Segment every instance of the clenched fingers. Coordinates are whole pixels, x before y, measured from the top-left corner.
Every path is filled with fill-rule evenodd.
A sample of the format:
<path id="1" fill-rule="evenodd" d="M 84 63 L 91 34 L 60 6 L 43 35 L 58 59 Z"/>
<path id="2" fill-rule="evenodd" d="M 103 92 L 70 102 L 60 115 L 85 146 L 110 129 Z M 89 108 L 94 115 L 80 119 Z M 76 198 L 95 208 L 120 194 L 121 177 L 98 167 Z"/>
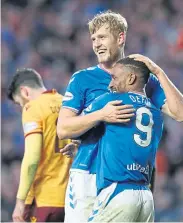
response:
<path id="1" fill-rule="evenodd" d="M 80 140 L 72 140 L 70 141 L 78 146 L 82 143 L 81 142 Z"/>
<path id="2" fill-rule="evenodd" d="M 60 151 L 62 154 L 68 156 L 66 157 L 71 157 L 72 158 L 73 157 L 73 153 L 76 148 L 77 147 L 75 143 L 69 143 L 69 144 L 64 147 L 65 148 L 60 149 Z"/>
<path id="3" fill-rule="evenodd" d="M 63 153 L 67 152 L 71 150 L 72 150 L 75 145 L 74 143 L 69 143 L 69 144 L 64 147 L 65 148 L 60 149 L 60 152 Z"/>

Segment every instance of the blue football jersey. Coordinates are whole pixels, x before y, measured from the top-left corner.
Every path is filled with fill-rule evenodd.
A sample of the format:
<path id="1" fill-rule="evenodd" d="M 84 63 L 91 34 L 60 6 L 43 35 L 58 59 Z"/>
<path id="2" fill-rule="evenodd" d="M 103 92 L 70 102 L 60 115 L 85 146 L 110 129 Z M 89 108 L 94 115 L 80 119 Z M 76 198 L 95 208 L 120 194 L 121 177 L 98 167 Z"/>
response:
<path id="1" fill-rule="evenodd" d="M 150 74 L 150 77 L 147 83 L 145 88 L 145 92 L 148 98 L 150 98 L 152 102 L 156 107 L 157 108 L 161 109 L 165 102 L 166 98 L 163 90 L 160 84 L 160 83 L 156 77 L 152 74 Z"/>
<path id="2" fill-rule="evenodd" d="M 144 95 L 133 93 L 106 93 L 94 101 L 85 111 L 86 114 L 100 109 L 106 105 L 109 101 L 118 100 L 122 100 L 124 104 L 132 104 L 136 110 L 136 116 L 132 118 L 128 124 L 117 124 L 105 123 L 105 127 L 104 134 L 99 141 L 98 146 L 97 169 L 97 187 L 99 191 L 114 182 L 125 183 L 137 183 L 145 185 L 149 184 L 159 142 L 161 138 L 163 125 L 163 118 L 160 110 L 155 107 L 149 98 Z"/>
<path id="3" fill-rule="evenodd" d="M 98 65 L 90 68 L 82 70 L 73 74 L 66 90 L 65 95 L 63 99 L 62 106 L 71 109 L 77 113 L 82 115 L 82 111 L 90 105 L 96 98 L 105 93 L 108 92 L 108 86 L 110 82 L 111 78 L 110 74 L 101 69 Z M 89 171 L 91 173 L 96 173 L 95 167 L 97 151 L 98 135 L 94 128 L 90 131 L 84 135 L 83 139 L 72 165 L 72 169 L 80 169 L 85 171 Z"/>
<path id="4" fill-rule="evenodd" d="M 82 115 L 82 111 L 88 107 L 95 99 L 108 91 L 108 87 L 111 80 L 110 74 L 102 69 L 98 65 L 96 66 L 81 70 L 73 74 L 67 87 L 65 95 L 63 99 L 62 106 L 70 109 L 74 111 L 78 114 Z M 72 168 L 77 169 L 88 171 L 91 173 L 95 173 L 96 165 L 95 167 L 96 162 L 95 157 L 96 159 L 97 151 L 98 133 L 102 131 L 97 128 L 93 128 L 93 129 L 85 134 L 82 138 L 82 142 L 78 150 L 78 152 L 73 162 Z M 165 97 L 162 89 L 158 81 L 154 78 L 150 78 L 146 88 L 149 89 L 148 94 L 153 97 L 153 92 L 159 91 L 159 96 L 153 98 L 153 103 L 159 108 L 163 105 Z"/>

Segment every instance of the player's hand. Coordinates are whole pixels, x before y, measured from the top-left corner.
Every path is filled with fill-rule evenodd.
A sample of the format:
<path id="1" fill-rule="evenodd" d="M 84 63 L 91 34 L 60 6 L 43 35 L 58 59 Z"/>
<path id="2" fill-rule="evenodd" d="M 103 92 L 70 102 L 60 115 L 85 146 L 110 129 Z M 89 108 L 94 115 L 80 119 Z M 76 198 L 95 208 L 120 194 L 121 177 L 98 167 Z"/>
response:
<path id="1" fill-rule="evenodd" d="M 13 217 L 13 222 L 25 222 L 23 218 L 23 216 L 25 208 L 25 204 L 23 200 L 17 199 L 15 208 L 13 212 L 12 219 Z"/>
<path id="2" fill-rule="evenodd" d="M 73 141 L 60 150 L 61 153 L 66 156 L 70 158 L 74 157 L 80 144 L 80 141 L 78 140 L 71 140 Z"/>
<path id="3" fill-rule="evenodd" d="M 110 123 L 125 123 L 129 122 L 131 118 L 135 115 L 135 110 L 132 105 L 121 105 L 122 101 L 120 100 L 115 100 L 117 101 L 112 101 L 107 103 L 104 108 L 103 107 L 100 111 L 102 116 L 102 121 L 104 121 Z"/>
<path id="4" fill-rule="evenodd" d="M 128 56 L 130 58 L 134 58 L 134 60 L 139 61 L 145 63 L 145 64 L 151 72 L 157 76 L 157 77 L 163 73 L 165 72 L 155 63 L 150 59 L 147 57 L 140 54 L 133 54 Z"/>

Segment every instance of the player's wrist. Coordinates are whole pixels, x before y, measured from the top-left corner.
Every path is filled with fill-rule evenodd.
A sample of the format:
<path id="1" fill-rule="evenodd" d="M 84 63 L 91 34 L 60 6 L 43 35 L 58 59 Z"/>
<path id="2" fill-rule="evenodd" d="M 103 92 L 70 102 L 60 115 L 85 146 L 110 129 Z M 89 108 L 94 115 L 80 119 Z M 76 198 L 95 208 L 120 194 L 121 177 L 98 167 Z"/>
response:
<path id="1" fill-rule="evenodd" d="M 20 188 L 17 193 L 16 200 L 23 201 L 27 200 L 26 199 L 26 197 L 25 193 L 26 195 L 25 191 L 22 191 L 22 187 L 20 192 Z"/>
<path id="2" fill-rule="evenodd" d="M 165 72 L 161 69 L 159 70 L 154 74 L 158 77 L 156 78 L 159 78 L 165 75 Z"/>
<path id="3" fill-rule="evenodd" d="M 25 199 L 24 199 L 17 197 L 16 198 L 16 203 L 25 203 Z"/>
<path id="4" fill-rule="evenodd" d="M 96 111 L 96 121 L 104 121 L 105 119 L 105 117 L 102 109 L 99 109 L 101 110 Z"/>

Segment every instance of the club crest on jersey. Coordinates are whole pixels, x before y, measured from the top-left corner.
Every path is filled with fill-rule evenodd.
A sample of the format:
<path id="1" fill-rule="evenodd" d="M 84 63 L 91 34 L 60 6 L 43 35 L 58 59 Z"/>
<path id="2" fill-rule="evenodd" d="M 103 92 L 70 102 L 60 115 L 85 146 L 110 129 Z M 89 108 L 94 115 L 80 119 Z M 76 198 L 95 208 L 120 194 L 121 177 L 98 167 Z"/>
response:
<path id="1" fill-rule="evenodd" d="M 72 93 L 70 92 L 66 92 L 63 98 L 63 101 L 68 101 L 73 99 L 74 97 Z"/>
<path id="2" fill-rule="evenodd" d="M 29 123 L 24 123 L 23 126 L 24 133 L 26 134 L 33 130 L 36 130 L 34 129 L 38 128 L 38 124 L 35 122 L 27 122 Z"/>

